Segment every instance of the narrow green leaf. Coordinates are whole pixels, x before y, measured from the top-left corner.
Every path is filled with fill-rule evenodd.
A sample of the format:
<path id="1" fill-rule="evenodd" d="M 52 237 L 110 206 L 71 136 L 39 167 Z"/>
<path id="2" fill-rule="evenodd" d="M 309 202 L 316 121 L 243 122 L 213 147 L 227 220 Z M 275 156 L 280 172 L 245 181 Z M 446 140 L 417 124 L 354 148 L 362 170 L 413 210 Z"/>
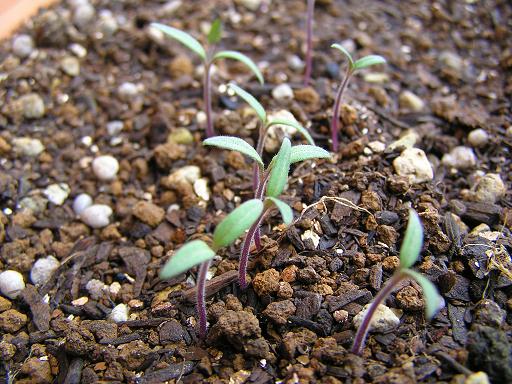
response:
<path id="1" fill-rule="evenodd" d="M 359 59 L 354 63 L 353 68 L 357 70 L 358 69 L 360 69 L 379 64 L 385 64 L 386 62 L 385 58 L 381 56 L 377 55 L 370 55 Z"/>
<path id="2" fill-rule="evenodd" d="M 245 141 L 237 137 L 229 136 L 216 136 L 204 140 L 203 145 L 209 146 L 213 146 L 221 148 L 230 150 L 237 151 L 248 156 L 257 162 L 262 167 L 264 166 L 263 162 L 261 158 L 255 149 Z"/>
<path id="3" fill-rule="evenodd" d="M 293 219 L 293 212 L 290 206 L 281 200 L 273 197 L 267 197 L 267 200 L 271 201 L 278 209 L 279 210 L 283 220 L 283 222 L 287 225 L 291 224 L 291 223 Z"/>
<path id="4" fill-rule="evenodd" d="M 322 158 L 330 158 L 331 154 L 324 149 L 317 146 L 311 145 L 298 145 L 292 147 L 291 150 L 290 163 L 292 164 L 298 162 L 304 161 L 309 159 Z"/>
<path id="5" fill-rule="evenodd" d="M 216 19 L 212 24 L 209 32 L 207 38 L 208 43 L 211 44 L 216 44 L 221 40 L 222 32 L 222 23 L 220 19 Z"/>
<path id="6" fill-rule="evenodd" d="M 201 57 L 204 62 L 208 58 L 204 49 L 200 43 L 193 37 L 189 34 L 185 32 L 180 30 L 163 24 L 157 23 L 151 23 L 151 27 L 158 29 L 169 37 L 174 39 L 178 41 L 194 52 Z"/>
<path id="7" fill-rule="evenodd" d="M 423 228 L 417 213 L 413 209 L 409 209 L 409 218 L 403 242 L 400 251 L 400 268 L 409 268 L 418 260 L 423 243 Z"/>
<path id="8" fill-rule="evenodd" d="M 266 195 L 270 197 L 278 197 L 282 193 L 287 182 L 290 165 L 291 149 L 291 144 L 289 138 L 284 138 L 283 142 L 279 151 L 273 160 L 273 166 L 269 178 L 266 191 Z"/>
<path id="9" fill-rule="evenodd" d="M 336 43 L 331 45 L 331 48 L 335 48 L 342 52 L 347 58 L 349 61 L 351 69 L 352 68 L 354 68 L 354 63 L 353 59 L 351 55 L 342 45 Z"/>
<path id="10" fill-rule="evenodd" d="M 239 52 L 235 51 L 220 51 L 214 55 L 213 60 L 220 59 L 230 59 L 237 60 L 241 62 L 247 66 L 255 75 L 260 83 L 263 84 L 264 82 L 262 74 L 254 62 L 247 56 Z"/>
<path id="11" fill-rule="evenodd" d="M 439 309 L 441 309 L 444 301 L 434 284 L 427 278 L 421 274 L 415 271 L 408 269 L 406 269 L 402 271 L 407 274 L 418 282 L 422 288 L 425 305 L 425 315 L 428 320 L 432 319 Z"/>
<path id="12" fill-rule="evenodd" d="M 187 243 L 183 246 L 175 253 L 171 257 L 164 266 L 159 274 L 161 279 L 168 279 L 174 277 L 207 260 L 211 259 L 215 256 L 215 252 L 202 240 L 194 240 Z"/>
<path id="13" fill-rule="evenodd" d="M 313 145 L 315 144 L 313 139 L 306 128 L 305 128 L 300 124 L 294 121 L 289 120 L 273 119 L 267 124 L 267 128 L 273 125 L 283 125 L 290 126 L 294 128 L 306 139 L 309 144 Z"/>
<path id="14" fill-rule="evenodd" d="M 241 98 L 252 108 L 254 109 L 260 120 L 264 123 L 266 122 L 267 116 L 265 111 L 262 105 L 258 102 L 256 98 L 246 91 L 240 87 L 235 84 L 231 83 L 227 86 L 232 90 Z"/>
<path id="15" fill-rule="evenodd" d="M 214 232 L 213 239 L 215 245 L 220 248 L 227 246 L 233 242 L 247 230 L 259 217 L 263 211 L 264 206 L 262 201 L 258 199 L 252 199 L 242 204 L 231 212 L 229 215 L 218 224 Z"/>

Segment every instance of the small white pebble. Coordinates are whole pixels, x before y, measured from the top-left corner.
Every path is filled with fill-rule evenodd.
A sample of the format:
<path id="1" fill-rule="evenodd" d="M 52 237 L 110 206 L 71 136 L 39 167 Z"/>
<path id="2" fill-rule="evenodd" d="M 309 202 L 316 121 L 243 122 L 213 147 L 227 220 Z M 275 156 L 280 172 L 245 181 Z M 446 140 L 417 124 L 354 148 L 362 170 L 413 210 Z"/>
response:
<path id="1" fill-rule="evenodd" d="M 279 85 L 272 90 L 272 96 L 275 100 L 279 101 L 290 100 L 294 98 L 294 94 L 292 89 L 289 84 L 284 83 Z"/>
<path id="2" fill-rule="evenodd" d="M 80 73 L 80 63 L 78 59 L 76 57 L 72 56 L 66 56 L 61 60 L 60 65 L 63 72 L 68 75 L 72 77 L 77 77 Z"/>
<path id="3" fill-rule="evenodd" d="M 197 180 L 196 180 L 193 185 L 194 191 L 198 197 L 205 201 L 209 201 L 210 197 L 210 194 L 208 188 L 208 180 L 205 178 L 201 178 Z"/>
<path id="4" fill-rule="evenodd" d="M 103 155 L 105 156 L 100 156 L 94 159 L 92 163 L 93 172 L 98 179 L 106 181 L 111 180 L 115 178 L 119 169 L 119 164 L 116 158 L 109 155 Z"/>
<path id="5" fill-rule="evenodd" d="M 309 229 L 308 228 L 301 236 L 301 238 L 304 242 L 306 239 L 310 239 L 312 242 L 315 248 L 317 248 L 319 244 L 320 238 L 320 236 L 315 232 Z"/>
<path id="6" fill-rule="evenodd" d="M 124 82 L 119 86 L 118 91 L 119 95 L 123 100 L 127 101 L 133 98 L 138 95 L 139 91 L 139 87 L 135 84 L 130 82 Z"/>
<path id="7" fill-rule="evenodd" d="M 370 332 L 388 332 L 394 329 L 399 325 L 400 321 L 394 312 L 388 307 L 382 304 L 380 304 L 375 312 L 371 321 Z M 359 313 L 355 315 L 353 319 L 353 323 L 356 328 L 359 328 L 371 304 L 366 304 L 363 308 Z"/>
<path id="8" fill-rule="evenodd" d="M 458 146 L 453 148 L 450 153 L 444 155 L 442 159 L 443 165 L 461 170 L 462 169 L 466 169 L 474 167 L 476 164 L 477 159 L 473 149 L 463 146 Z"/>
<path id="9" fill-rule="evenodd" d="M 14 138 L 12 142 L 14 149 L 14 151 L 21 154 L 25 156 L 33 157 L 37 156 L 44 151 L 45 147 L 39 139 L 34 139 L 27 137 Z"/>
<path id="10" fill-rule="evenodd" d="M 75 197 L 73 204 L 73 211 L 74 211 L 76 215 L 80 215 L 83 211 L 83 210 L 92 205 L 93 201 L 91 197 L 87 194 L 86 193 L 82 193 Z"/>
<path id="11" fill-rule="evenodd" d="M 31 36 L 23 34 L 14 38 L 12 45 L 13 52 L 16 56 L 20 58 L 24 58 L 30 55 L 34 48 L 34 42 Z"/>
<path id="12" fill-rule="evenodd" d="M 60 262 L 53 256 L 49 256 L 45 258 L 40 258 L 36 261 L 32 267 L 30 274 L 30 278 L 32 282 L 36 285 L 42 285 L 49 281 L 52 275 L 60 266 Z"/>
<path id="13" fill-rule="evenodd" d="M 367 146 L 370 148 L 373 153 L 381 153 L 385 151 L 386 147 L 387 146 L 383 143 L 379 141 L 371 141 L 373 142 L 369 142 Z"/>
<path id="14" fill-rule="evenodd" d="M 489 139 L 489 134 L 483 129 L 476 129 L 471 131 L 468 135 L 468 141 L 472 146 L 477 147 L 482 147 L 486 145 L 488 143 Z"/>
<path id="15" fill-rule="evenodd" d="M 102 228 L 110 224 L 110 217 L 113 213 L 112 208 L 107 205 L 101 204 L 94 204 L 84 209 L 80 215 L 81 220 L 87 225 L 93 228 Z"/>
<path id="16" fill-rule="evenodd" d="M 401 93 L 399 97 L 399 101 L 400 107 L 404 108 L 409 109 L 415 112 L 420 112 L 425 106 L 425 102 L 418 96 L 410 91 L 405 90 Z"/>
<path id="17" fill-rule="evenodd" d="M 108 287 L 101 281 L 96 279 L 92 279 L 87 282 L 86 287 L 85 287 L 92 299 L 97 300 L 103 296 L 103 292 Z"/>
<path id="18" fill-rule="evenodd" d="M 294 71 L 302 71 L 305 66 L 305 64 L 299 56 L 295 55 L 290 55 L 292 56 L 288 56 L 287 61 L 289 67 Z"/>
<path id="19" fill-rule="evenodd" d="M 76 43 L 74 43 L 69 46 L 69 50 L 75 55 L 79 58 L 84 58 L 87 54 L 87 49 L 81 45 Z"/>
<path id="20" fill-rule="evenodd" d="M 25 284 L 24 279 L 22 274 L 16 271 L 8 270 L 0 273 L 0 292 L 5 296 L 11 299 L 17 298 L 21 291 L 25 288 Z"/>
<path id="21" fill-rule="evenodd" d="M 82 297 L 81 297 L 72 301 L 71 302 L 72 305 L 78 307 L 78 306 L 82 306 L 86 304 L 89 300 L 89 298 L 84 296 Z"/>
<path id="22" fill-rule="evenodd" d="M 121 289 L 121 284 L 118 282 L 113 282 L 109 287 L 109 291 L 111 295 L 115 298 L 120 291 Z"/>
<path id="23" fill-rule="evenodd" d="M 118 120 L 116 120 L 108 122 L 106 126 L 108 134 L 111 136 L 115 136 L 120 133 L 123 129 L 124 128 L 124 124 L 123 122 Z"/>
<path id="24" fill-rule="evenodd" d="M 53 184 L 48 186 L 43 192 L 43 193 L 47 198 L 50 202 L 58 206 L 62 205 L 69 195 L 70 191 L 70 187 L 64 183 L 60 183 L 58 184 Z"/>
<path id="25" fill-rule="evenodd" d="M 111 320 L 117 323 L 127 321 L 128 319 L 129 310 L 127 305 L 125 304 L 119 304 L 113 308 L 111 314 L 107 317 Z"/>
<path id="26" fill-rule="evenodd" d="M 95 8 L 85 1 L 84 3 L 76 7 L 74 11 L 73 18 L 73 22 L 79 27 L 85 27 L 94 19 L 95 15 Z"/>

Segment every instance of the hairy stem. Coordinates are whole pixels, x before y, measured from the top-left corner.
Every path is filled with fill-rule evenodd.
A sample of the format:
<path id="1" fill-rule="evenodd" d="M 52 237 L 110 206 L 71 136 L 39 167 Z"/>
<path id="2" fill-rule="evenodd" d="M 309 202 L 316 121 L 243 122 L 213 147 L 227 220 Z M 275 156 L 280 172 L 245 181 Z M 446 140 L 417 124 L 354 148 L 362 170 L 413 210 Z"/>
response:
<path id="1" fill-rule="evenodd" d="M 259 123 L 261 124 L 260 126 L 258 139 L 256 149 L 258 155 L 262 156 L 264 144 L 264 140 L 267 132 L 267 124 L 263 124 Z M 259 187 L 261 175 L 261 172 L 259 166 L 255 163 L 253 166 L 253 187 L 255 191 L 257 191 Z"/>
<path id="2" fill-rule="evenodd" d="M 312 68 L 312 55 L 313 47 L 312 49 L 313 32 L 313 28 L 314 8 L 315 0 L 307 0 L 307 38 L 306 59 L 306 63 L 304 79 L 304 86 L 308 86 L 311 78 Z"/>
<path id="3" fill-rule="evenodd" d="M 247 282 L 246 277 L 248 260 L 249 258 L 250 248 L 256 232 L 257 232 L 265 214 L 267 210 L 265 209 L 257 220 L 253 224 L 249 229 L 245 237 L 242 247 L 240 256 L 239 269 L 239 283 L 241 288 L 243 289 L 247 288 Z"/>
<path id="4" fill-rule="evenodd" d="M 208 260 L 200 264 L 199 271 L 197 278 L 197 302 L 196 306 L 199 320 L 199 336 L 202 340 L 206 337 L 207 331 L 207 318 L 206 311 L 205 294 L 206 278 L 208 270 L 210 266 L 211 260 Z"/>
<path id="5" fill-rule="evenodd" d="M 214 136 L 213 123 L 212 111 L 211 98 L 211 62 L 209 61 L 205 63 L 203 83 L 203 102 L 207 120 L 206 131 L 206 136 L 210 137 Z"/>
<path id="6" fill-rule="evenodd" d="M 337 152 L 339 148 L 338 134 L 339 130 L 339 116 L 342 97 L 348 83 L 350 77 L 352 73 L 350 66 L 346 72 L 345 76 L 340 86 L 337 91 L 331 124 L 332 147 L 334 152 Z"/>
<path id="7" fill-rule="evenodd" d="M 399 282 L 407 276 L 399 271 L 397 271 L 388 281 L 384 287 L 380 291 L 375 298 L 368 309 L 364 317 L 363 321 L 359 327 L 354 340 L 351 350 L 351 352 L 355 354 L 360 355 L 362 352 L 367 335 L 370 329 L 371 321 L 376 311 L 379 306 L 389 295 L 396 287 Z"/>

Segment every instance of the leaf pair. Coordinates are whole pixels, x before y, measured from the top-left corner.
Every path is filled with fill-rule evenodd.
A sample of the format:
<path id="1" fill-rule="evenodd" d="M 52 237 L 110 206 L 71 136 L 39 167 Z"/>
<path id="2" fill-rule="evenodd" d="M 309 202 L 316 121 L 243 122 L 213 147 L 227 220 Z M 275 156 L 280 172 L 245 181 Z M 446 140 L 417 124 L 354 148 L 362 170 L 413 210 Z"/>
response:
<path id="1" fill-rule="evenodd" d="M 442 300 L 433 283 L 421 274 L 411 269 L 418 259 L 423 245 L 423 228 L 417 213 L 412 208 L 409 212 L 409 218 L 406 231 L 400 252 L 400 268 L 401 272 L 406 274 L 418 282 L 422 288 L 426 306 L 426 316 L 428 319 L 432 318 L 439 309 L 442 302 Z"/>
<path id="2" fill-rule="evenodd" d="M 203 145 L 214 146 L 220 148 L 237 151 L 253 159 L 259 164 L 263 166 L 263 162 L 260 156 L 252 146 L 244 140 L 233 136 L 217 136 L 203 140 Z M 314 145 L 297 145 L 292 147 L 291 146 L 290 159 L 290 164 L 307 160 L 318 158 L 330 158 L 330 153 L 322 148 Z"/>
<path id="3" fill-rule="evenodd" d="M 266 130 L 273 125 L 284 125 L 292 127 L 296 129 L 306 140 L 309 144 L 314 145 L 314 140 L 306 129 L 301 125 L 294 121 L 281 119 L 273 119 L 269 121 L 265 110 L 261 104 L 257 101 L 255 97 L 240 87 L 235 84 L 231 83 L 227 85 L 234 93 L 245 101 L 256 113 Z"/>
<path id="4" fill-rule="evenodd" d="M 217 249 L 227 246 L 233 242 L 240 236 L 259 218 L 263 211 L 264 205 L 262 201 L 258 199 L 252 199 L 242 204 L 234 210 L 219 223 L 214 231 L 212 247 L 208 246 L 203 240 L 194 240 L 181 247 L 170 259 L 164 266 L 160 273 L 161 279 L 168 279 L 176 276 L 203 262 L 213 258 Z"/>
<path id="5" fill-rule="evenodd" d="M 377 55 L 370 55 L 366 56 L 354 61 L 351 55 L 342 45 L 336 43 L 331 45 L 331 48 L 335 48 L 342 52 L 346 56 L 349 61 L 350 70 L 353 71 L 369 67 L 374 65 L 381 64 L 385 64 L 386 62 L 385 58 L 381 56 Z"/>
<path id="6" fill-rule="evenodd" d="M 204 48 L 196 39 L 186 32 L 180 30 L 160 23 L 151 23 L 151 27 L 155 28 L 159 30 L 169 37 L 174 39 L 181 43 L 199 56 L 203 62 L 212 62 L 218 59 L 233 59 L 241 62 L 251 70 L 261 84 L 264 84 L 263 76 L 261 72 L 254 62 L 247 56 L 239 52 L 230 50 L 220 51 L 214 54 L 213 57 L 209 58 Z M 215 44 L 219 42 L 222 34 L 222 26 L 220 20 L 215 20 L 208 35 L 207 39 L 210 44 Z"/>

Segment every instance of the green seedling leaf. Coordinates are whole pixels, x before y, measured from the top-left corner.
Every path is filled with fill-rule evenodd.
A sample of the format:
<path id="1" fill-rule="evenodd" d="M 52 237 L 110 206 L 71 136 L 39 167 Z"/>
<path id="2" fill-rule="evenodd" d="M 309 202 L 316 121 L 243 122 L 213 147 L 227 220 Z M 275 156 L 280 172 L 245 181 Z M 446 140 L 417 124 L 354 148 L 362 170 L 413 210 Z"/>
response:
<path id="1" fill-rule="evenodd" d="M 385 64 L 386 62 L 385 58 L 381 56 L 377 55 L 370 55 L 359 59 L 355 62 L 353 66 L 355 70 L 362 69 L 371 66 L 379 64 Z"/>
<path id="2" fill-rule="evenodd" d="M 270 197 L 278 197 L 282 193 L 287 182 L 290 165 L 291 149 L 291 144 L 289 138 L 284 138 L 283 142 L 279 151 L 272 161 L 272 167 L 266 191 L 266 195 Z"/>
<path id="3" fill-rule="evenodd" d="M 222 24 L 220 19 L 216 19 L 212 24 L 209 32 L 207 38 L 208 43 L 211 44 L 216 44 L 221 40 L 222 32 Z"/>
<path id="4" fill-rule="evenodd" d="M 244 100 L 250 107 L 254 109 L 260 120 L 265 124 L 267 117 L 266 113 L 262 105 L 257 101 L 255 97 L 240 87 L 235 84 L 231 83 L 227 86 L 236 93 L 235 94 Z"/>
<path id="5" fill-rule="evenodd" d="M 214 245 L 220 248 L 227 246 L 233 242 L 247 230 L 260 216 L 263 211 L 264 205 L 262 201 L 258 199 L 252 199 L 242 204 L 234 210 L 223 220 L 217 226 L 214 232 L 213 239 Z"/>
<path id="6" fill-rule="evenodd" d="M 421 274 L 415 271 L 408 269 L 402 271 L 418 282 L 422 288 L 425 304 L 425 315 L 428 320 L 432 319 L 433 317 L 442 306 L 443 300 L 434 284 L 427 278 Z"/>
<path id="7" fill-rule="evenodd" d="M 298 162 L 304 161 L 309 159 L 322 158 L 330 158 L 331 154 L 327 151 L 317 146 L 311 145 L 298 145 L 292 147 L 291 150 L 290 163 L 292 164 Z"/>
<path id="8" fill-rule="evenodd" d="M 354 68 L 354 63 L 353 59 L 351 55 L 342 45 L 336 43 L 331 45 L 331 48 L 335 48 L 342 52 L 347 58 L 348 59 L 350 64 L 350 68 Z"/>
<path id="9" fill-rule="evenodd" d="M 309 144 L 313 145 L 315 144 L 313 139 L 309 133 L 308 130 L 298 123 L 294 121 L 289 120 L 273 119 L 266 125 L 269 127 L 273 125 L 284 125 L 289 126 L 294 128 L 306 139 Z"/>
<path id="10" fill-rule="evenodd" d="M 423 228 L 417 213 L 413 209 L 409 209 L 409 218 L 404 238 L 400 252 L 400 268 L 409 268 L 417 261 L 423 244 Z"/>
<path id="11" fill-rule="evenodd" d="M 273 197 L 267 197 L 267 200 L 272 202 L 278 209 L 279 210 L 282 217 L 284 223 L 287 225 L 291 224 L 291 223 L 293 219 L 293 212 L 290 206 L 281 200 Z"/>
<path id="12" fill-rule="evenodd" d="M 151 27 L 155 28 L 161 31 L 169 37 L 174 39 L 178 41 L 182 44 L 201 57 L 204 62 L 208 58 L 204 49 L 200 43 L 193 37 L 189 34 L 185 32 L 175 28 L 159 23 L 151 23 Z"/>
<path id="13" fill-rule="evenodd" d="M 230 59 L 237 60 L 241 62 L 247 66 L 255 75 L 260 83 L 263 84 L 264 82 L 262 74 L 254 62 L 247 56 L 239 52 L 235 51 L 220 51 L 214 55 L 213 60 L 220 59 Z"/>
<path id="14" fill-rule="evenodd" d="M 248 156 L 254 160 L 263 168 L 264 166 L 263 162 L 261 158 L 255 149 L 245 141 L 237 137 L 227 136 L 216 136 L 204 140 L 202 145 L 213 146 L 230 150 L 237 151 Z"/>
<path id="15" fill-rule="evenodd" d="M 213 258 L 215 256 L 215 252 L 202 240 L 193 240 L 183 246 L 169 259 L 160 272 L 160 279 L 168 279 L 176 276 L 203 262 Z"/>

